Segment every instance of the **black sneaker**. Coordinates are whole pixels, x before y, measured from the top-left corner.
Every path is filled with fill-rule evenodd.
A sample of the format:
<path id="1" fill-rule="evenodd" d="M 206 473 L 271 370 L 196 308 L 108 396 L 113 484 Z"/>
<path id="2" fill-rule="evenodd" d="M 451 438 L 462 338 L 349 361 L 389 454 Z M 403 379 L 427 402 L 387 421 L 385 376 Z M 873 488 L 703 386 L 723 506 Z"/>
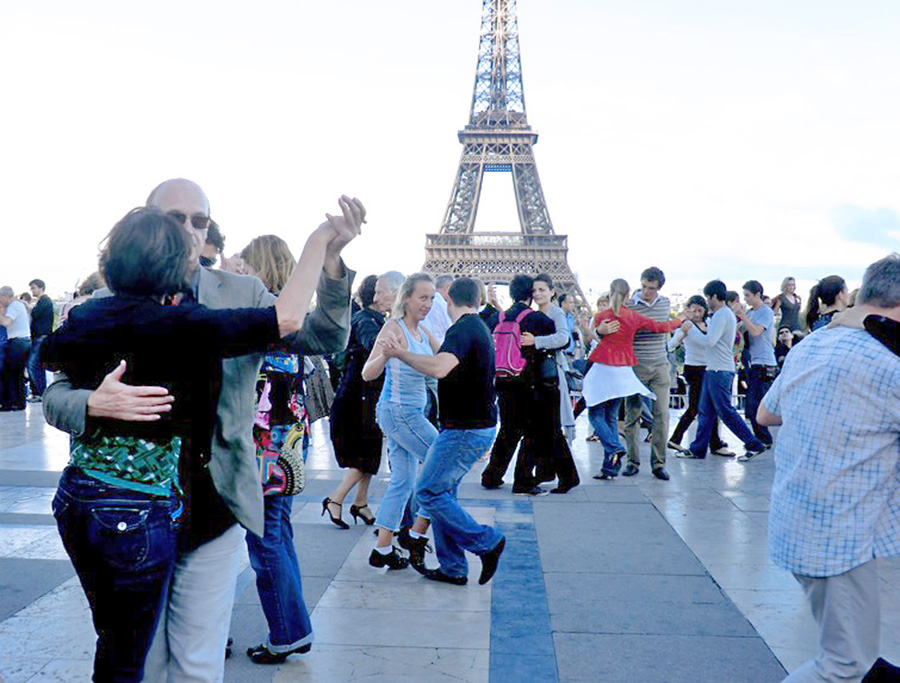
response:
<path id="1" fill-rule="evenodd" d="M 394 548 L 389 554 L 383 554 L 373 549 L 370 555 L 369 560 L 370 566 L 378 568 L 388 567 L 391 570 L 396 570 L 405 569 L 409 564 L 409 560 L 403 557 Z"/>

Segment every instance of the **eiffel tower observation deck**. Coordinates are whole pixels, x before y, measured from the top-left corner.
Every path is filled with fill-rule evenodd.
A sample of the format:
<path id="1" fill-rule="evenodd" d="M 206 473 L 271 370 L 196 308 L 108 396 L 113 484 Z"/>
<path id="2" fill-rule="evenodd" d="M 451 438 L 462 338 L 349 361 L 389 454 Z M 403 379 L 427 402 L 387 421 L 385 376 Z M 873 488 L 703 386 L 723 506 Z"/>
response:
<path id="1" fill-rule="evenodd" d="M 553 279 L 558 293 L 572 294 L 581 309 L 587 302 L 567 262 L 567 236 L 555 234 L 541 186 L 533 149 L 539 136 L 528 125 L 524 95 L 515 0 L 484 0 L 476 75 L 468 125 L 457 134 L 463 148 L 453 188 L 439 233 L 426 235 L 426 260 L 423 270 L 435 274 L 446 273 L 479 278 L 485 282 L 505 284 L 517 273 L 548 273 Z M 475 226 L 484 172 L 511 172 L 521 232 L 476 231 Z"/>

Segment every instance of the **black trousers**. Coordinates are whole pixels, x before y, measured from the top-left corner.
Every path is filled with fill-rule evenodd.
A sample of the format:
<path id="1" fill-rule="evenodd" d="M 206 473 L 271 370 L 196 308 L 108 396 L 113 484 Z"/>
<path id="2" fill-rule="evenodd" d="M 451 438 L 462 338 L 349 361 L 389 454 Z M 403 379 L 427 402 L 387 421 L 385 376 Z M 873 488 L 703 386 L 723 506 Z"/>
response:
<path id="1" fill-rule="evenodd" d="M 533 389 L 526 382 L 519 380 L 498 380 L 496 384 L 498 400 L 500 427 L 492 449 L 489 462 L 482 474 L 482 485 L 490 487 L 499 486 L 509 466 L 514 453 L 521 442 L 514 472 L 513 490 L 526 490 L 533 489 L 537 482 L 534 476 L 533 448 L 525 445 L 526 436 L 533 437 L 533 429 L 529 429 L 529 423 L 532 419 L 534 396 Z"/>
<path id="2" fill-rule="evenodd" d="M 26 362 L 31 346 L 31 338 L 15 338 L 7 341 L 5 348 L 4 361 L 2 365 L 2 383 L 0 383 L 0 404 L 7 406 L 13 406 L 17 408 L 25 408 L 25 386 L 24 373 Z"/>

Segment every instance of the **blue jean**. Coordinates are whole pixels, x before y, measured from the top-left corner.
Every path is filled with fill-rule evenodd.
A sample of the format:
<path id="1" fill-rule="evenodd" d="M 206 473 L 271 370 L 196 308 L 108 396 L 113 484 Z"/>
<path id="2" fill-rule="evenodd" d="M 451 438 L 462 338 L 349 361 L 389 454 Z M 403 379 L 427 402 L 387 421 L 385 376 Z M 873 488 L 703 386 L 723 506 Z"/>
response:
<path id="1" fill-rule="evenodd" d="M 387 441 L 388 454 L 391 473 L 390 481 L 380 504 L 376 518 L 376 524 L 383 528 L 394 531 L 399 531 L 405 508 L 414 491 L 418 466 L 425 459 L 425 455 L 439 433 L 425 416 L 421 408 L 386 402 L 378 404 L 376 412 L 377 421 Z"/>
<path id="2" fill-rule="evenodd" d="M 745 401 L 745 416 L 750 423 L 754 435 L 766 445 L 772 445 L 773 438 L 768 428 L 757 423 L 756 416 L 761 401 L 773 383 L 775 366 L 751 365 L 747 376 L 748 389 Z"/>
<path id="3" fill-rule="evenodd" d="M 265 510 L 265 524 L 263 538 L 248 531 L 246 539 L 251 564 L 257 576 L 256 582 L 262 608 L 269 626 L 268 647 L 271 652 L 288 652 L 313 641 L 312 627 L 308 611 L 303 598 L 301 574 L 293 540 L 291 513 L 293 496 L 266 496 L 264 500 Z"/>
<path id="4" fill-rule="evenodd" d="M 76 570 L 92 611 L 93 623 L 98 636 L 94 662 L 94 681 L 142 681 L 144 676 L 144 664 L 166 597 L 176 556 L 177 531 L 174 519 L 180 512 L 179 501 L 174 497 L 166 498 L 137 492 L 107 484 L 86 475 L 80 469 L 69 467 L 64 470 L 52 507 L 64 546 Z"/>
<path id="5" fill-rule="evenodd" d="M 40 350 L 47 336 L 42 334 L 33 340 L 27 361 L 27 369 L 33 389 L 33 395 L 37 397 L 41 397 L 46 387 L 46 375 L 43 364 L 40 359 Z"/>
<path id="6" fill-rule="evenodd" d="M 690 451 L 695 455 L 706 457 L 716 417 L 720 419 L 744 444 L 748 448 L 760 449 L 764 445 L 754 435 L 733 406 L 731 400 L 732 386 L 735 374 L 732 372 L 707 370 L 704 375 L 700 397 L 698 425 L 694 441 L 690 445 Z"/>
<path id="7" fill-rule="evenodd" d="M 493 527 L 477 523 L 460 505 L 457 499 L 457 490 L 459 482 L 491 445 L 494 437 L 495 427 L 480 429 L 448 429 L 441 432 L 429 449 L 416 486 L 416 497 L 421 507 L 430 517 L 434 533 L 436 554 L 442 571 L 449 576 L 467 576 L 468 570 L 464 550 L 480 555 L 495 548 L 503 536 Z"/>
<path id="8" fill-rule="evenodd" d="M 613 456 L 617 453 L 626 451 L 619 438 L 618 427 L 618 416 L 622 398 L 615 398 L 590 407 L 588 413 L 589 421 L 595 433 L 599 437 L 604 449 L 604 459 L 602 471 L 613 476 L 617 476 L 620 466 L 620 462 L 613 466 Z"/>

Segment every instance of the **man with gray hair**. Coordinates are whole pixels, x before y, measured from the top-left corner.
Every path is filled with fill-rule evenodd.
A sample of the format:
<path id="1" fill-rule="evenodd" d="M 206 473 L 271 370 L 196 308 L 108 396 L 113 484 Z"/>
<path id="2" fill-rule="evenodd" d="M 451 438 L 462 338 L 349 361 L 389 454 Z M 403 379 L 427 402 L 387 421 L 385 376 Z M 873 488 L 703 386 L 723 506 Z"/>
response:
<path id="1" fill-rule="evenodd" d="M 0 290 L 0 324 L 6 329 L 7 341 L 0 349 L 4 354 L 0 367 L 2 367 L 2 376 L 0 376 L 0 411 L 19 411 L 25 409 L 25 396 L 24 371 L 28 354 L 31 346 L 30 317 L 25 305 L 16 298 L 14 290 L 9 286 L 2 286 Z"/>
<path id="2" fill-rule="evenodd" d="M 769 552 L 775 563 L 791 571 L 803 588 L 819 627 L 819 653 L 785 679 L 792 681 L 861 680 L 878 656 L 880 624 L 879 581 L 876 558 L 900 556 L 900 381 L 900 360 L 897 337 L 900 318 L 900 256 L 896 253 L 868 266 L 854 307 L 834 326 L 813 332 L 790 352 L 782 371 L 762 401 L 756 419 L 762 425 L 782 425 L 774 446 L 775 466 L 769 520 Z"/>

